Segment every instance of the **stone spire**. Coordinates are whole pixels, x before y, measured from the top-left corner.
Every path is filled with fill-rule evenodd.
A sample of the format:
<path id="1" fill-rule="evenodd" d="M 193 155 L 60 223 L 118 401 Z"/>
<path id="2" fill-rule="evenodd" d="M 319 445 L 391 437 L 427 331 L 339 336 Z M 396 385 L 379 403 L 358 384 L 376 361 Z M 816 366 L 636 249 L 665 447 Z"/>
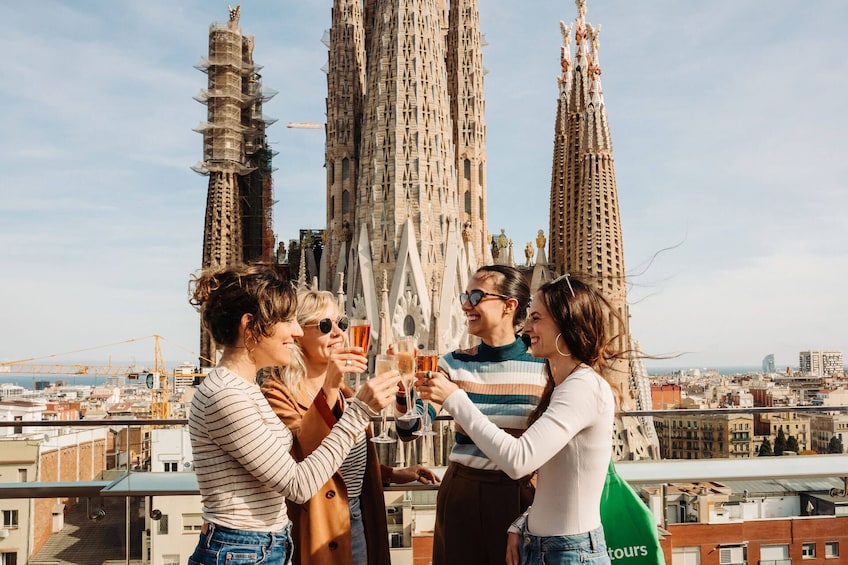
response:
<path id="1" fill-rule="evenodd" d="M 586 0 L 576 0 L 578 14 L 574 23 L 575 54 L 572 60 L 570 52 L 570 27 L 560 23 L 563 40 L 555 132 L 552 170 L 549 256 L 552 270 L 558 274 L 569 273 L 593 283 L 609 302 L 617 315 L 612 320 L 611 334 L 618 337 L 614 345 L 618 351 L 630 352 L 634 351 L 629 334 L 622 234 L 611 140 L 601 81 L 601 69 L 599 61 L 599 27 L 592 27 L 586 20 Z M 633 418 L 618 418 L 616 424 L 616 458 L 638 459 L 658 457 L 658 447 L 652 433 L 641 428 L 643 423 Z M 623 393 L 626 409 L 638 409 L 643 402 L 638 375 L 634 375 L 626 358 L 610 366 L 610 373 Z"/>
<path id="2" fill-rule="evenodd" d="M 453 124 L 453 137 L 456 153 L 457 186 L 463 225 L 469 224 L 472 248 L 478 261 L 484 257 L 484 248 L 490 243 L 484 239 L 487 230 L 486 215 L 486 157 L 485 142 L 486 132 L 484 86 L 484 70 L 482 60 L 483 37 L 479 27 L 479 14 L 476 0 L 453 0 L 450 4 L 448 34 L 448 53 L 447 66 L 451 116 Z"/>
<path id="3" fill-rule="evenodd" d="M 338 281 L 337 273 L 344 272 L 351 239 L 350 226 L 354 225 L 361 121 L 365 92 L 365 33 L 362 2 L 358 0 L 334 0 L 328 46 L 327 85 L 326 109 L 327 113 L 325 164 L 327 179 L 327 215 L 322 262 L 326 256 L 326 272 L 321 274 L 331 285 Z"/>
<path id="4" fill-rule="evenodd" d="M 276 121 L 263 115 L 262 104 L 277 93 L 263 86 L 253 56 L 254 38 L 243 34 L 239 25 L 240 6 L 230 7 L 228 21 L 209 25 L 209 53 L 194 67 L 208 75 L 207 86 L 194 99 L 206 106 L 207 120 L 194 129 L 203 135 L 203 160 L 191 168 L 196 172 L 209 177 L 204 227 L 202 268 L 221 267 L 239 263 L 263 262 L 269 264 L 274 262 L 275 245 L 272 224 L 273 189 L 271 160 L 273 153 L 267 145 L 266 127 Z M 215 344 L 205 328 L 201 327 L 200 353 L 202 367 L 216 364 Z"/>

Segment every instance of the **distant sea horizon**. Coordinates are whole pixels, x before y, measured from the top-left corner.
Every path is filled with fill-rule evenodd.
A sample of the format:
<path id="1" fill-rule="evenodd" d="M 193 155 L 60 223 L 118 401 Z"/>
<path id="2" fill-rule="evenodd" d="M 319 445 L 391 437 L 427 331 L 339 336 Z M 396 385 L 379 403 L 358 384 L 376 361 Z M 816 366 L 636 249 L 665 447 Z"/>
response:
<path id="1" fill-rule="evenodd" d="M 29 390 L 36 390 L 36 383 L 42 382 L 53 383 L 64 380 L 70 386 L 104 386 L 110 378 L 117 378 L 119 385 L 135 384 L 144 385 L 144 380 L 132 380 L 126 377 L 111 377 L 107 375 L 49 374 L 0 373 L 0 384 L 13 384 Z M 672 375 L 681 371 L 691 371 L 698 368 L 701 372 L 718 370 L 721 375 L 729 375 L 758 372 L 762 372 L 762 367 L 754 365 L 746 366 L 717 366 L 695 367 L 691 366 L 671 367 L 646 367 L 649 376 L 657 376 Z"/>

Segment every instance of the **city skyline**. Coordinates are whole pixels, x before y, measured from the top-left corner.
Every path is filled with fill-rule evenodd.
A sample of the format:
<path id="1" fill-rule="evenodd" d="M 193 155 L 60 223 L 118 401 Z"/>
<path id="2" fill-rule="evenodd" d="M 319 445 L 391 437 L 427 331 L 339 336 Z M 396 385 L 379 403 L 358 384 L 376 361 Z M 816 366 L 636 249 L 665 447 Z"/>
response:
<path id="1" fill-rule="evenodd" d="M 599 55 L 620 196 L 632 334 L 647 355 L 693 352 L 667 361 L 648 360 L 647 366 L 755 366 L 773 352 L 777 369 L 797 365 L 800 350 L 846 350 L 842 320 L 848 312 L 848 299 L 838 283 L 848 275 L 845 178 L 846 114 L 839 101 L 848 84 L 844 54 L 848 42 L 838 28 L 848 9 L 836 0 L 817 4 L 808 12 L 797 2 L 720 2 L 701 7 L 658 1 L 631 3 L 588 0 L 587 21 L 601 26 Z M 200 265 L 206 181 L 188 168 L 201 158 L 201 136 L 190 130 L 205 119 L 205 108 L 191 99 L 205 86 L 205 76 L 192 67 L 205 54 L 209 23 L 227 20 L 226 4 L 148 2 L 142 5 L 93 2 L 86 11 L 67 1 L 20 5 L 8 12 L 9 32 L 1 41 L 18 56 L 4 58 L 0 68 L 8 79 L 0 90 L 3 112 L 0 232 L 4 323 L 0 360 L 40 357 L 155 334 L 192 351 L 198 351 L 197 315 L 187 303 L 187 279 Z M 517 260 L 540 228 L 547 232 L 553 126 L 559 67 L 559 20 L 572 21 L 577 11 L 571 0 L 530 10 L 502 1 L 480 4 L 481 27 L 489 43 L 483 52 L 486 75 L 489 230 L 496 235 L 503 227 L 515 243 Z M 323 132 L 284 128 L 287 121 L 323 121 L 326 51 L 319 39 L 330 23 L 330 3 L 241 2 L 241 29 L 256 38 L 255 59 L 264 66 L 262 83 L 280 93 L 264 107 L 266 114 L 280 120 L 267 131 L 275 157 L 275 230 L 281 240 L 293 239 L 299 229 L 324 227 Z M 165 351 L 169 362 L 193 358 L 189 353 Z M 144 343 L 135 355 L 151 359 L 152 345 Z"/>

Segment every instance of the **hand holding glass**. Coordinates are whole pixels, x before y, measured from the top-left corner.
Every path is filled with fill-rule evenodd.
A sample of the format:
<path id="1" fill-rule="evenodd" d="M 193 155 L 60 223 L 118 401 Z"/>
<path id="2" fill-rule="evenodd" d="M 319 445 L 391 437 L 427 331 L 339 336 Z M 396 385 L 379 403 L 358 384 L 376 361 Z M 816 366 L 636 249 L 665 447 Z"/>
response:
<path id="1" fill-rule="evenodd" d="M 406 395 L 407 405 L 407 409 L 405 413 L 398 416 L 398 419 L 406 421 L 416 419 L 420 417 L 416 412 L 416 407 L 414 399 L 414 387 L 412 386 L 415 379 L 415 358 L 417 349 L 415 337 L 410 336 L 405 336 L 397 340 L 394 345 L 395 354 L 398 360 L 398 369 L 401 374 L 401 378 Z"/>
<path id="2" fill-rule="evenodd" d="M 350 320 L 349 333 L 349 341 L 352 346 L 362 348 L 362 354 L 367 357 L 370 340 L 371 328 L 369 320 L 359 319 Z M 356 374 L 356 380 L 355 389 L 358 389 L 361 383 L 359 374 Z"/>
<path id="3" fill-rule="evenodd" d="M 420 351 L 417 357 L 417 370 L 419 373 L 424 372 L 432 372 L 436 371 L 438 367 L 439 355 L 437 351 L 431 350 Z M 420 429 L 413 432 L 414 435 L 423 436 L 431 436 L 436 434 L 432 429 L 432 421 L 429 414 L 429 400 L 422 398 L 422 423 Z"/>
<path id="4" fill-rule="evenodd" d="M 375 365 L 375 375 L 380 375 L 389 371 L 398 371 L 398 361 L 396 357 L 392 355 L 381 354 L 376 356 Z M 388 423 L 387 421 L 388 411 L 392 406 L 387 406 L 381 410 L 381 429 L 379 435 L 371 438 L 371 441 L 377 443 L 394 443 L 395 440 L 388 435 Z"/>

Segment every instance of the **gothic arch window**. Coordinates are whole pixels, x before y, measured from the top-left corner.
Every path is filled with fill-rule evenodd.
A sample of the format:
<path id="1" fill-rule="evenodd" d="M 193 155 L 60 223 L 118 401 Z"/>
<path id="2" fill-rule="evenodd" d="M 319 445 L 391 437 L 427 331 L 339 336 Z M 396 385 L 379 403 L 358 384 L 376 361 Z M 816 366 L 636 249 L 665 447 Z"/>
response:
<path id="1" fill-rule="evenodd" d="M 403 328 L 404 336 L 414 336 L 415 332 L 416 326 L 414 318 L 410 315 L 406 315 L 403 322 Z"/>
<path id="2" fill-rule="evenodd" d="M 342 193 L 342 213 L 347 214 L 350 210 L 350 195 L 349 190 L 345 189 Z"/>
<path id="3" fill-rule="evenodd" d="M 471 177 L 471 163 L 469 159 L 465 159 L 464 162 L 463 173 L 466 180 L 470 181 Z"/>
<path id="4" fill-rule="evenodd" d="M 334 162 L 331 161 L 329 164 L 329 176 L 330 182 L 331 184 L 335 182 L 334 170 L 335 172 Z"/>
<path id="5" fill-rule="evenodd" d="M 330 201 L 330 210 L 331 218 L 335 218 L 335 195 L 332 195 Z"/>
<path id="6" fill-rule="evenodd" d="M 342 161 L 342 180 L 345 180 L 349 178 L 349 176 L 350 170 L 349 172 L 350 166 L 349 159 L 345 157 Z"/>
<path id="7" fill-rule="evenodd" d="M 465 213 L 467 214 L 471 214 L 471 193 L 468 189 L 464 193 L 464 201 Z"/>

